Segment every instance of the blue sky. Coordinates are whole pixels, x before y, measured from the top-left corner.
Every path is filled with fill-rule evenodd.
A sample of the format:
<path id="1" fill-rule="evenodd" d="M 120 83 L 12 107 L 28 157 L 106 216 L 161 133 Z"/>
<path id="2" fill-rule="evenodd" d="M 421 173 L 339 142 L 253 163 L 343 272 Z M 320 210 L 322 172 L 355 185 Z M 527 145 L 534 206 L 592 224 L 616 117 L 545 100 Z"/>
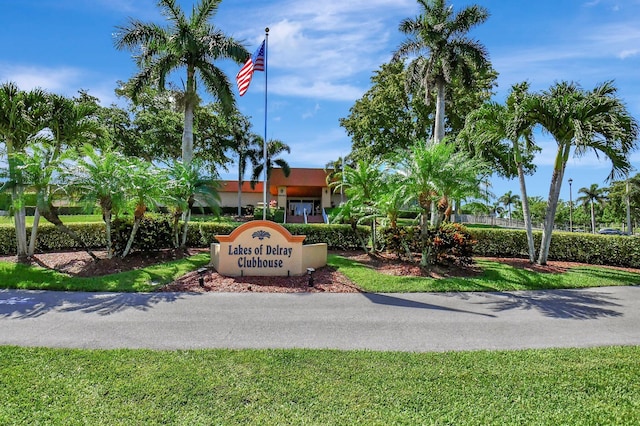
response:
<path id="1" fill-rule="evenodd" d="M 371 74 L 388 60 L 403 38 L 397 28 L 403 18 L 416 16 L 420 11 L 415 0 L 269 0 L 223 0 L 213 22 L 226 33 L 240 39 L 252 53 L 264 38 L 264 28 L 269 26 L 267 137 L 280 139 L 291 146 L 293 152 L 284 158 L 294 167 L 320 167 L 350 151 L 350 139 L 337 122 L 369 87 Z M 501 102 L 512 83 L 528 80 L 535 91 L 546 89 L 558 80 L 577 81 L 587 90 L 606 80 L 614 80 L 620 95 L 636 119 L 640 119 L 640 0 L 542 0 L 534 1 L 478 0 L 492 14 L 487 22 L 472 32 L 488 49 L 494 68 L 500 73 L 495 100 Z M 24 90 L 36 87 L 71 96 L 83 88 L 107 105 L 117 101 L 113 92 L 117 80 L 126 80 L 137 71 L 129 53 L 114 49 L 112 33 L 130 17 L 163 23 L 153 0 L 0 0 L 2 48 L 0 52 L 0 82 L 15 81 Z M 573 197 L 579 188 L 595 183 L 603 187 L 611 164 L 592 155 L 568 163 L 561 198 L 569 200 L 568 178 L 573 178 Z M 548 136 L 540 133 L 536 138 L 543 151 L 536 157 L 537 173 L 528 178 L 529 195 L 547 196 L 556 143 Z M 247 94 L 237 100 L 240 111 L 252 117 L 255 133 L 264 134 L 264 74 L 257 73 Z M 494 179 L 491 191 L 499 196 L 508 191 L 518 192 L 517 182 Z M 240 66 L 224 61 L 219 64 L 232 80 Z M 632 158 L 635 168 L 640 170 L 640 153 L 636 152 Z M 180 4 L 189 11 L 193 1 L 181 0 Z M 453 1 L 454 9 L 474 3 Z M 233 168 L 222 177 L 233 179 Z"/>

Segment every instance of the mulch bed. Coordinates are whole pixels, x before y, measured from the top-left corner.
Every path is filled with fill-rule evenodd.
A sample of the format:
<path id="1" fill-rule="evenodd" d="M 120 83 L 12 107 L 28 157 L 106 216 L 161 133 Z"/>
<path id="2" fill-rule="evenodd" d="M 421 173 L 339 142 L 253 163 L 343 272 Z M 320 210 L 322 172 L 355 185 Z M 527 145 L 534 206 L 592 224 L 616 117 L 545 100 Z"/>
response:
<path id="1" fill-rule="evenodd" d="M 204 275 L 204 286 L 199 286 L 200 277 L 197 272 L 188 273 L 174 282 L 162 287 L 159 291 L 172 292 L 268 292 L 275 293 L 308 292 L 320 292 L 351 293 L 360 291 L 356 285 L 334 268 L 327 266 L 314 271 L 312 287 L 307 276 L 287 277 L 223 277 L 210 268 Z M 93 251 L 101 259 L 96 263 L 86 252 L 74 251 L 36 254 L 29 263 L 79 277 L 100 276 L 123 271 L 132 270 L 208 251 L 208 249 L 198 248 L 186 252 L 174 250 L 162 250 L 150 253 L 134 252 L 124 259 L 119 258 L 107 259 L 105 251 Z M 393 255 L 384 253 L 373 257 L 360 252 L 343 251 L 334 253 L 363 264 L 385 274 L 401 276 L 417 276 L 437 278 L 478 276 L 483 272 L 476 265 L 464 266 L 437 266 L 428 271 L 421 269 L 418 265 L 400 260 Z M 504 263 L 517 268 L 544 273 L 562 273 L 573 267 L 589 265 L 572 262 L 549 261 L 547 265 L 531 265 L 527 259 L 505 258 L 481 258 L 488 260 Z M 16 256 L 0 256 L 0 260 L 17 262 Z M 639 269 L 616 267 L 609 268 L 639 273 Z"/>

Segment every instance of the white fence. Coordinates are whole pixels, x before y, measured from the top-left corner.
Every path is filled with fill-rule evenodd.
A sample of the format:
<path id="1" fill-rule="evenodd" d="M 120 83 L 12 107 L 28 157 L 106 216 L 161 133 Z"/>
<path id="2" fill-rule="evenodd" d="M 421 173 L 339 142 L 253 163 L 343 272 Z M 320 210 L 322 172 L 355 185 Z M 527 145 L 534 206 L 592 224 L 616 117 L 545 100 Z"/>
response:
<path id="1" fill-rule="evenodd" d="M 454 221 L 459 223 L 478 224 L 483 224 L 511 228 L 525 229 L 524 220 L 504 218 L 500 218 L 489 215 L 480 215 L 482 216 L 475 215 L 461 214 L 459 215 L 454 215 L 455 220 Z M 532 223 L 532 229 L 543 229 L 543 224 L 539 223 Z"/>

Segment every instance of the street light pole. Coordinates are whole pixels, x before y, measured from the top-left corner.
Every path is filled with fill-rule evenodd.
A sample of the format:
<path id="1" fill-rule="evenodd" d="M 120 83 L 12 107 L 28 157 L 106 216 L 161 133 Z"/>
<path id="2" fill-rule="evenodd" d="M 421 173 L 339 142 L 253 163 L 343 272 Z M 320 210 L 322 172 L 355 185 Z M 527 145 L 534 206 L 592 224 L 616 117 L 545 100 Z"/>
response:
<path id="1" fill-rule="evenodd" d="M 570 191 L 570 197 L 569 212 L 570 228 L 570 232 L 573 232 L 572 213 L 572 184 L 573 180 L 574 179 L 570 178 L 568 180 Z"/>

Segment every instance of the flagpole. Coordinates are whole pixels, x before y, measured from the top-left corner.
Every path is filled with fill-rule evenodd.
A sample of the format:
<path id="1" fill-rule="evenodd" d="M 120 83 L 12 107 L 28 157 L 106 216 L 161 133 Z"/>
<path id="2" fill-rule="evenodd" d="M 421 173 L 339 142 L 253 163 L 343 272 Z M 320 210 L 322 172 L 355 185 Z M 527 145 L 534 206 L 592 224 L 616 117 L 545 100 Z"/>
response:
<path id="1" fill-rule="evenodd" d="M 263 220 L 266 220 L 266 212 L 268 207 L 267 200 L 267 180 L 268 174 L 267 151 L 267 96 L 268 56 L 268 37 L 269 29 L 268 26 L 265 30 L 265 53 L 264 57 L 265 65 L 264 63 L 265 73 L 265 97 L 264 112 L 265 116 L 264 121 L 264 131 L 263 150 L 264 172 L 263 195 Z"/>

